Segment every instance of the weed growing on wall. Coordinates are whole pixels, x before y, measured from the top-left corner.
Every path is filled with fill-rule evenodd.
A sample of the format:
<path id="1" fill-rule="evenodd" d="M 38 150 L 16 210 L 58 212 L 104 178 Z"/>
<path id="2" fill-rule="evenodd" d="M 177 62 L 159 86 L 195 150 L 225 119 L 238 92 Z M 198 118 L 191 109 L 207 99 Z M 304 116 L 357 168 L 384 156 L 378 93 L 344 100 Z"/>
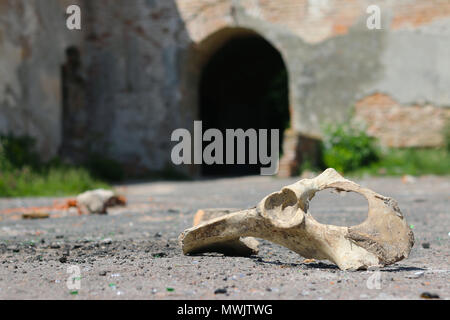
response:
<path id="1" fill-rule="evenodd" d="M 375 139 L 367 134 L 364 129 L 349 122 L 344 122 L 342 123 L 329 125 L 325 127 L 324 132 L 322 147 L 323 162 L 326 167 L 331 167 L 341 172 L 348 172 L 368 165 L 378 160 L 378 152 Z"/>

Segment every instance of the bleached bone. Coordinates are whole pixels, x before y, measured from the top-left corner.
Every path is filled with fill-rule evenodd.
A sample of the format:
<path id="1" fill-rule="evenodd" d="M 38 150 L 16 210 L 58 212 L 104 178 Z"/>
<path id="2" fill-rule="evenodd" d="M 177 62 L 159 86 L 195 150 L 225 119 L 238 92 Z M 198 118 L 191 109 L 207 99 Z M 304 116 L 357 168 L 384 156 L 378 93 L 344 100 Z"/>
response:
<path id="1" fill-rule="evenodd" d="M 94 213 L 107 214 L 107 208 L 112 206 L 119 205 L 123 205 L 126 203 L 126 199 L 122 196 L 117 196 L 114 192 L 110 190 L 100 189 L 95 189 L 79 194 L 76 199 L 76 203 L 81 213 Z"/>
<path id="2" fill-rule="evenodd" d="M 391 198 L 380 195 L 353 182 L 344 178 L 333 169 L 329 168 L 315 178 L 301 180 L 265 197 L 256 207 L 232 213 L 216 218 L 184 231 L 179 238 L 184 254 L 200 251 L 209 250 L 215 246 L 244 237 L 253 237 L 265 239 L 289 248 L 306 258 L 312 258 L 320 260 L 326 259 L 336 264 L 342 270 L 350 270 L 364 269 L 371 267 L 380 267 L 394 263 L 408 257 L 414 242 L 414 236 L 399 208 L 396 201 Z M 309 202 L 317 192 L 331 187 L 338 191 L 355 192 L 365 196 L 369 204 L 368 218 L 361 224 L 350 227 L 345 227 L 321 224 L 316 221 L 308 212 Z"/>
<path id="3" fill-rule="evenodd" d="M 202 248 L 194 252 L 189 253 L 216 252 L 223 253 L 227 255 L 242 256 L 247 256 L 259 253 L 258 247 L 259 243 L 257 240 L 251 237 L 242 237 L 240 238 L 213 244 L 208 247 Z M 194 217 L 193 226 L 197 226 L 203 223 L 206 223 L 211 220 L 216 218 L 225 216 L 234 212 L 240 211 L 239 209 L 223 208 L 211 208 L 209 209 L 201 209 L 197 211 Z"/>

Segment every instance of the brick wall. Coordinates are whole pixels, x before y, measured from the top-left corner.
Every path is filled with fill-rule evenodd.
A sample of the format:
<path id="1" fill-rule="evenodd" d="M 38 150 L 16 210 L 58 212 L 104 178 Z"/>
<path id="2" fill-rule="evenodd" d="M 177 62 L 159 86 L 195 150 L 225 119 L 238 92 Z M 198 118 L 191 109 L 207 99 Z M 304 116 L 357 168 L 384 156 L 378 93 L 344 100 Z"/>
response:
<path id="1" fill-rule="evenodd" d="M 418 105 L 401 105 L 389 96 L 381 93 L 376 93 L 365 98 L 357 102 L 355 110 L 355 118 L 361 121 L 367 125 L 367 130 L 369 134 L 378 138 L 383 145 L 393 147 L 432 147 L 444 145 L 444 137 L 443 133 L 446 125 L 450 123 L 450 108 L 438 108 L 430 104 Z"/>

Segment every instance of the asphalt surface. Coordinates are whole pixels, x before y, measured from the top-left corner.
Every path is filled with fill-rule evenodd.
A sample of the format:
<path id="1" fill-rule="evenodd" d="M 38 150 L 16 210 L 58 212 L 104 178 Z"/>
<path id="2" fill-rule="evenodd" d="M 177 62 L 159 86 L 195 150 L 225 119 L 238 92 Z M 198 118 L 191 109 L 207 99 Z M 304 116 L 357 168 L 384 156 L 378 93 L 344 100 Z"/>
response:
<path id="1" fill-rule="evenodd" d="M 247 208 L 253 206 L 266 195 L 296 180 L 265 177 L 251 177 L 183 182 L 159 182 L 123 185 L 116 189 L 129 199 L 126 207 L 111 208 L 107 215 L 79 215 L 74 211 L 49 211 L 50 217 L 46 219 L 23 220 L 20 212 L 4 212 L 9 208 L 52 205 L 54 198 L 0 199 L 0 268 L 0 299 L 421 299 L 423 293 L 435 294 L 441 299 L 450 299 L 449 243 L 450 239 L 450 178 L 429 176 L 402 182 L 401 178 L 366 178 L 357 182 L 379 193 L 396 199 L 415 236 L 415 244 L 409 258 L 379 270 L 359 271 L 341 271 L 329 261 L 306 261 L 299 255 L 283 247 L 261 240 L 259 255 L 250 257 L 229 257 L 214 253 L 194 256 L 184 256 L 176 240 L 181 232 L 192 225 L 193 217 L 197 209 L 218 207 Z M 310 212 L 319 222 L 347 226 L 361 223 L 366 218 L 367 202 L 357 194 L 338 194 L 322 191 L 311 201 Z"/>

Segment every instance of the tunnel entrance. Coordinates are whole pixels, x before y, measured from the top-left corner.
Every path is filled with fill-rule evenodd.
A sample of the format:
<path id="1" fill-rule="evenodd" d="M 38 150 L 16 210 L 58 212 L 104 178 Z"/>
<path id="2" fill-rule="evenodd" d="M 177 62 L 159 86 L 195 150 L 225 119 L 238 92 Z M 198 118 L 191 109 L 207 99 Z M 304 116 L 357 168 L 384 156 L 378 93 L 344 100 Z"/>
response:
<path id="1" fill-rule="evenodd" d="M 216 128 L 220 130 L 225 137 L 225 129 L 241 129 L 246 130 L 252 128 L 257 129 L 279 129 L 279 149 L 281 155 L 283 132 L 289 125 L 288 74 L 281 55 L 268 41 L 257 35 L 247 35 L 232 39 L 215 52 L 203 69 L 200 81 L 200 118 L 203 123 L 203 129 Z M 249 145 L 246 141 L 246 164 L 203 164 L 201 170 L 202 176 L 233 176 L 259 174 L 262 166 L 258 159 L 258 164 L 248 164 L 248 155 Z M 268 138 L 268 150 L 270 150 L 270 132 Z M 224 158 L 226 158 L 226 150 L 224 150 Z"/>

